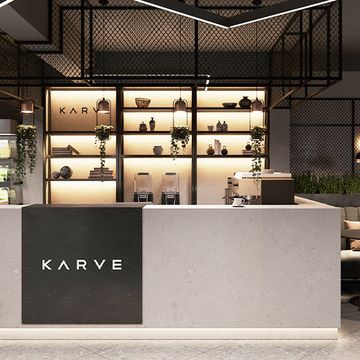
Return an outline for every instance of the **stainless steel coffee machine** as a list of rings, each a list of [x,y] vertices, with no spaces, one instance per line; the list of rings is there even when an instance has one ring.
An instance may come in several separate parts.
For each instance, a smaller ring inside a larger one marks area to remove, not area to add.
[[[235,197],[241,197],[253,204],[281,205],[294,204],[294,196],[295,192],[293,179],[291,173],[285,173],[275,172],[269,169],[262,172],[257,176],[254,176],[253,173],[245,172],[236,172],[232,178],[232,191]]]

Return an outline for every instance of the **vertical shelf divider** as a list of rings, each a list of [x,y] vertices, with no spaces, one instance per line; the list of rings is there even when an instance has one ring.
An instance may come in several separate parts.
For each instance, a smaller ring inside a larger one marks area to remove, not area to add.
[[[124,87],[116,88],[116,104],[117,108],[116,115],[116,172],[116,202],[123,202],[124,200],[124,146]]]
[[[191,185],[192,183],[191,200],[191,204],[196,205],[197,203],[197,86],[193,86],[192,89],[192,129],[191,127],[192,135],[192,164],[191,173],[192,178]]]

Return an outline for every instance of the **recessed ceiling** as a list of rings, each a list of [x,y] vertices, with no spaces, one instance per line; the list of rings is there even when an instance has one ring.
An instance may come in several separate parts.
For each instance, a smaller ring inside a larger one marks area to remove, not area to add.
[[[224,28],[233,28],[245,25],[294,12],[317,6],[323,5],[337,1],[338,0],[290,0],[269,6],[261,7],[255,9],[232,17],[225,17],[213,12],[208,11],[199,7],[190,5],[182,1],[176,0],[133,0],[137,2],[174,13],[200,21]],[[262,1],[253,1],[254,5],[261,5]]]

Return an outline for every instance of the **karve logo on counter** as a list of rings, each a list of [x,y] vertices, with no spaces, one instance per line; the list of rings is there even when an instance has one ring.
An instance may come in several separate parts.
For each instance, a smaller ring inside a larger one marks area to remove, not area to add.
[[[122,259],[113,259],[109,260],[103,259],[93,259],[91,260],[79,259],[68,261],[64,259],[60,260],[46,259],[42,259],[41,264],[41,271],[69,271],[73,270],[78,271],[86,271],[90,270],[105,271],[123,271],[123,263]]]

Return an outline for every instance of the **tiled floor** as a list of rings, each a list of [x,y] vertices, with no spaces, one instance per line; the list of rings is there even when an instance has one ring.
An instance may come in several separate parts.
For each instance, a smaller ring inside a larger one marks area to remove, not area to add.
[[[0,360],[7,360],[191,360],[287,360],[301,359],[306,360],[360,360],[360,313],[357,308],[348,303],[345,297],[342,306],[342,327],[338,341],[0,341]]]

